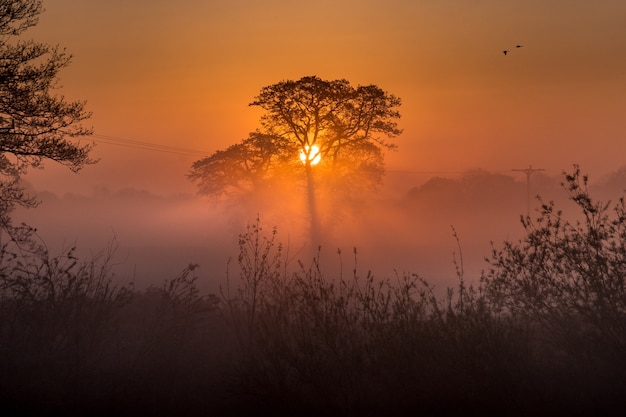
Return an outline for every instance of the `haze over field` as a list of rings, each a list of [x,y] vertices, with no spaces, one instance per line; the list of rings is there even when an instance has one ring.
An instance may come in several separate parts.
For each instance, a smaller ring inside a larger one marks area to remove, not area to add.
[[[352,261],[345,255],[357,246],[360,267],[388,277],[396,270],[409,270],[437,280],[454,279],[452,253],[458,250],[449,225],[458,231],[467,272],[476,276],[492,239],[497,242],[521,233],[519,216],[527,211],[525,174],[511,170],[532,167],[546,170],[532,175],[534,191],[556,199],[560,173],[577,163],[598,185],[624,165],[626,120],[626,3],[619,1],[499,1],[459,2],[364,1],[317,2],[315,7],[287,1],[188,1],[183,5],[163,1],[87,2],[56,0],[47,3],[39,24],[25,33],[25,37],[63,46],[75,56],[71,65],[61,73],[62,94],[71,99],[86,99],[95,133],[97,163],[76,174],[50,163],[24,178],[44,201],[39,208],[15,215],[33,225],[52,249],[74,244],[87,253],[101,251],[115,235],[119,245],[120,273],[143,283],[160,283],[191,263],[200,263],[199,273],[209,288],[223,277],[228,256],[236,256],[237,236],[248,221],[253,223],[257,208],[221,207],[196,196],[196,188],[186,177],[193,162],[243,139],[258,127],[260,109],[247,106],[263,86],[312,74],[325,79],[346,79],[355,84],[375,84],[402,99],[398,150],[386,155],[387,176],[378,197],[351,213],[322,213],[334,221],[334,241],[322,250],[330,265],[337,265],[336,248],[342,248],[344,269]],[[287,216],[270,208],[259,214],[267,230],[277,225],[280,239],[296,257],[302,252],[306,213]],[[265,206],[281,209],[282,196]],[[612,189],[622,191],[619,181]]]
[[[233,0],[148,1],[0,0],[0,410],[5,415],[191,416],[210,415],[338,416],[489,415],[508,416],[623,415],[626,387],[626,33],[626,3],[622,0],[385,0],[322,0],[314,2]]]

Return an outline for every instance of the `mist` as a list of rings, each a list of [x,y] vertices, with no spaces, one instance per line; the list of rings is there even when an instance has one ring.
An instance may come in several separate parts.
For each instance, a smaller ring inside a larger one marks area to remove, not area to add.
[[[38,189],[32,183],[29,190],[40,199],[40,205],[33,209],[19,209],[14,216],[15,223],[24,222],[37,229],[37,233],[53,255],[74,246],[85,259],[96,256],[113,244],[116,248],[114,269],[117,279],[133,282],[141,288],[157,286],[174,277],[190,264],[197,264],[198,282],[203,291],[218,292],[225,279],[229,260],[236,261],[238,254],[238,235],[258,220],[267,235],[275,228],[277,232],[276,241],[282,243],[292,269],[311,264],[319,249],[311,246],[304,190],[274,190],[275,196],[270,199],[220,203],[192,193],[162,194],[135,188],[110,189],[104,186],[94,187],[90,193],[66,193],[61,195]],[[524,176],[513,173],[493,173],[475,168],[453,177],[434,176],[419,183],[392,183],[356,202],[330,205],[321,200],[319,209],[324,239],[319,250],[320,263],[329,276],[351,273],[355,267],[361,275],[370,272],[382,280],[406,272],[418,274],[441,289],[453,285],[458,278],[455,262],[461,267],[468,282],[477,282],[493,243],[497,245],[506,240],[516,241],[524,233],[519,217],[525,215],[529,203],[533,216],[539,206],[538,195],[546,202],[554,200],[567,207],[567,195],[560,185],[563,176],[536,172],[531,178],[531,199],[527,200],[527,184]],[[595,181],[594,191],[604,199],[617,194],[625,183],[623,170]]]

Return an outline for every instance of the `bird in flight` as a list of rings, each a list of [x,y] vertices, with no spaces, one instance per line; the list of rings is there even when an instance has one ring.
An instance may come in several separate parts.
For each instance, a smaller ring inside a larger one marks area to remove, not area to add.
[[[511,51],[507,49],[502,51],[505,56]],[[515,45],[515,48],[521,48],[524,46],[522,45],[519,44]]]

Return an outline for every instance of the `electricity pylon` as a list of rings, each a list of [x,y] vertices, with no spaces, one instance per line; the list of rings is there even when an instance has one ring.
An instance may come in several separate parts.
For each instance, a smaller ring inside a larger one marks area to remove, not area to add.
[[[530,178],[531,176],[534,172],[543,171],[545,170],[541,168],[536,169],[531,166],[533,165],[529,165],[529,168],[523,169],[513,169],[512,171],[522,172],[526,174],[527,194],[527,215],[529,215],[530,209]]]

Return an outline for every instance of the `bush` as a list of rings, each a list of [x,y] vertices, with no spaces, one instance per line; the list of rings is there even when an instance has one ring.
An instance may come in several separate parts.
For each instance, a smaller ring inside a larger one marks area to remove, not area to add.
[[[115,247],[110,246],[109,251],[87,262],[80,262],[74,255],[75,248],[71,248],[57,256],[50,256],[43,246],[31,244],[30,251],[22,249],[11,241],[1,245],[0,253],[0,366],[2,375],[11,376],[0,380],[2,397],[27,404],[43,402],[61,404],[80,394],[90,398],[101,394],[95,391],[90,392],[88,387],[93,387],[101,376],[98,371],[110,360],[108,351],[104,346],[115,329],[117,310],[129,301],[133,291],[132,286],[117,285],[110,274],[110,263]]]
[[[581,213],[573,220],[567,220],[562,211],[555,208],[554,203],[542,203],[537,220],[526,217],[521,218],[527,236],[518,242],[505,242],[501,249],[494,249],[488,261],[489,267],[483,278],[490,299],[499,311],[507,313],[516,320],[526,322],[533,330],[533,354],[537,373],[534,377],[542,382],[536,389],[550,393],[553,402],[570,402],[574,408],[605,410],[623,404],[621,399],[626,392],[626,230],[626,208],[622,197],[615,203],[594,201],[587,190],[588,178],[575,166],[572,174],[564,173],[565,180],[562,185]]]
[[[0,251],[0,408],[13,414],[38,415],[154,415],[186,413],[221,403],[222,390],[214,396],[210,394],[224,378],[224,360],[230,357],[222,350],[231,346],[222,321],[217,312],[218,297],[200,295],[196,287],[195,264],[185,268],[178,277],[166,281],[162,287],[151,287],[139,292],[130,284],[123,285],[111,272],[115,243],[104,253],[84,263],[74,256],[75,249],[71,248],[57,256],[50,256],[43,245],[31,245],[29,252],[8,241]]]

